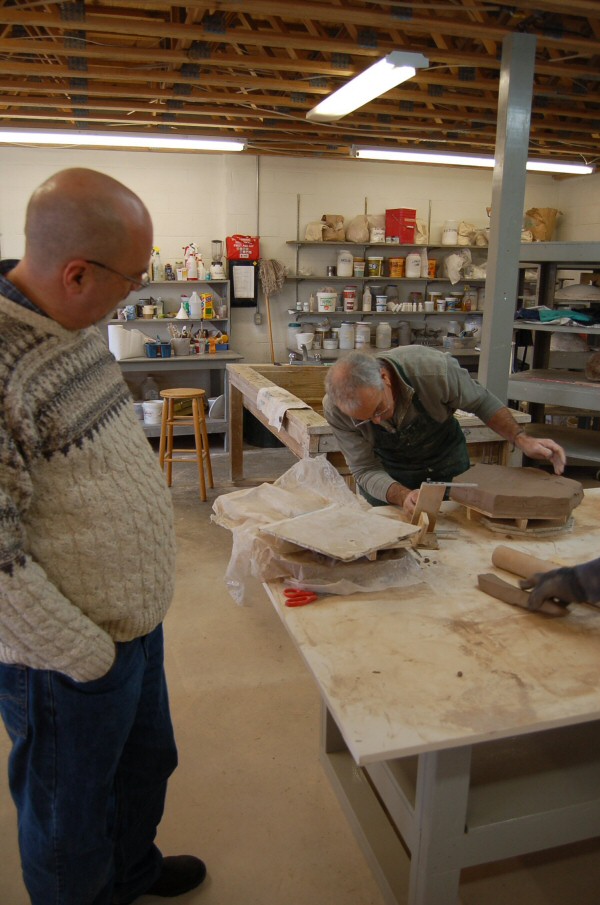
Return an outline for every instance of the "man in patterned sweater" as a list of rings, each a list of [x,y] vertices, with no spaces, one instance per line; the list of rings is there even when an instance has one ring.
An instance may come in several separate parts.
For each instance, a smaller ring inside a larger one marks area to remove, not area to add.
[[[174,897],[202,883],[206,872],[203,862],[191,856],[164,858],[153,842],[162,815],[167,781],[177,762],[164,673],[162,622],[171,601],[175,546],[171,500],[153,453],[136,418],[126,384],[96,325],[131,291],[143,287],[152,246],[152,223],[142,200],[113,178],[88,169],[68,169],[54,175],[34,192],[27,208],[24,258],[0,263],[0,661],[0,712],[12,742],[8,778],[18,814],[20,852],[25,883],[33,905],[123,905],[146,893]]]

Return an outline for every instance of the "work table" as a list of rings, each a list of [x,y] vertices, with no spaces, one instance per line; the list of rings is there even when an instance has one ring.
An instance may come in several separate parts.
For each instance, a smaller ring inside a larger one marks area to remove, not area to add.
[[[466,517],[466,510],[453,503],[444,503],[439,521],[440,549],[419,552],[425,582],[411,588],[342,597],[325,597],[307,607],[288,609],[283,604],[281,582],[266,587],[276,609],[319,686],[324,704],[323,761],[389,901],[423,905],[456,905],[461,867],[600,835],[600,755],[597,744],[600,722],[600,609],[574,604],[565,618],[550,618],[515,608],[485,595],[477,587],[477,573],[494,571],[490,555],[497,544],[506,544],[560,564],[573,564],[597,557],[600,520],[600,490],[591,490],[574,513],[574,530],[543,539],[503,536]],[[551,749],[561,778],[543,776],[544,755]],[[567,756],[565,767],[559,749],[586,753]],[[528,776],[512,763],[528,761]],[[537,759],[529,763],[526,751],[537,748]],[[381,816],[381,800],[391,818]],[[491,774],[491,782],[473,779]]]

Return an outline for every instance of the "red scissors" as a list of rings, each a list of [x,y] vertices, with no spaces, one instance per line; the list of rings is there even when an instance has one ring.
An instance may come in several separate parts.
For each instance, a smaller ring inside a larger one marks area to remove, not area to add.
[[[286,598],[285,605],[288,607],[297,607],[309,604],[317,600],[319,596],[315,593],[304,589],[296,588],[287,588],[283,591]]]

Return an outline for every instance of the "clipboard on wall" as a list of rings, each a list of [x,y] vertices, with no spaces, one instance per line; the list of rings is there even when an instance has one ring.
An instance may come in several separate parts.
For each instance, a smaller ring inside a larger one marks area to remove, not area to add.
[[[229,273],[231,300],[231,307],[256,307],[258,303],[258,261],[241,261],[229,260]]]

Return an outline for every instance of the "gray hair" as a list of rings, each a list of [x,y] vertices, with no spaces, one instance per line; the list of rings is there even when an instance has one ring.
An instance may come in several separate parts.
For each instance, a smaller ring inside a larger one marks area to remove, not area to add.
[[[365,389],[373,389],[382,390],[384,385],[381,373],[381,360],[361,352],[355,351],[340,359],[330,368],[327,374],[325,386],[326,392],[331,403],[346,412],[351,413],[358,407],[359,401],[356,397],[357,391]]]

